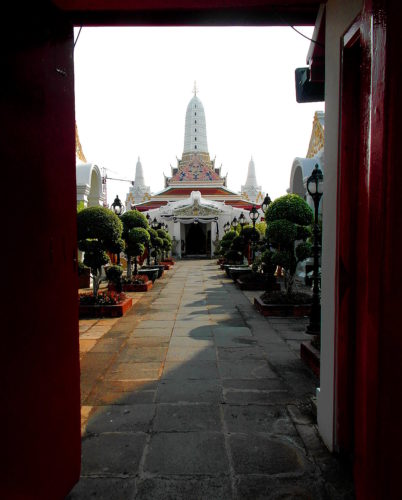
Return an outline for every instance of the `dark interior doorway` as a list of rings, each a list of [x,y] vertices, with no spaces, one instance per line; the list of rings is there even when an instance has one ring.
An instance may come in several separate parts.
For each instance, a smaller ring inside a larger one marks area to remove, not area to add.
[[[196,224],[192,223],[194,224],[189,225],[186,234],[186,255],[206,255],[207,251],[205,225],[201,224]]]

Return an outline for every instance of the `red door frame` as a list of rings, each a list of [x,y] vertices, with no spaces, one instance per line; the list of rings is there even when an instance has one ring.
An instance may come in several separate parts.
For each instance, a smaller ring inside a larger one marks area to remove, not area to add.
[[[384,498],[396,498],[400,495],[397,465],[401,463],[401,434],[396,415],[400,415],[401,377],[399,373],[402,349],[401,336],[394,331],[398,320],[398,299],[401,295],[400,286],[395,286],[398,273],[396,253],[402,237],[396,237],[395,229],[401,224],[401,211],[396,202],[398,196],[394,181],[402,176],[396,166],[399,150],[396,132],[401,105],[400,85],[402,80],[400,65],[396,63],[401,44],[401,30],[397,23],[401,9],[393,2],[366,0],[361,17],[345,33],[341,46],[340,117],[338,181],[337,258],[335,368],[335,432],[337,449],[352,457],[357,498],[371,499]],[[358,119],[352,114],[360,110]]]

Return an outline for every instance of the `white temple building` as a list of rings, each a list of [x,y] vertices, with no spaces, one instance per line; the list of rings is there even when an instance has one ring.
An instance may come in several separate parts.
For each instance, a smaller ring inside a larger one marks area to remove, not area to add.
[[[129,188],[129,192],[127,194],[125,203],[126,207],[126,210],[131,210],[133,206],[134,206],[150,199],[150,186],[146,186],[145,183],[143,169],[142,164],[139,157],[136,165],[135,178],[133,185]]]
[[[307,191],[306,183],[316,164],[317,164],[324,174],[324,141],[325,119],[325,113],[322,111],[316,111],[314,115],[312,131],[307,153],[305,157],[298,157],[294,158],[290,175],[290,185],[286,192],[297,194],[307,201],[307,202],[314,209],[314,203]],[[321,207],[322,203],[320,203],[320,211]]]
[[[256,177],[255,166],[252,156],[249,163],[247,177],[245,185],[241,186],[241,194],[243,198],[248,200],[253,203],[258,204],[262,204],[264,197],[262,193],[262,186],[258,185]]]
[[[77,197],[77,204],[82,204],[84,208],[89,207],[103,205],[104,199],[101,171],[97,165],[93,163],[87,162],[81,146],[78,134],[78,129],[76,124],[75,136],[76,134],[76,175]]]
[[[203,104],[197,95],[197,89],[194,87],[194,95],[186,108],[185,123],[184,144],[182,158],[177,160],[177,166],[171,168],[171,177],[165,176],[165,188],[140,204],[135,203],[136,209],[147,214],[153,219],[166,223],[174,241],[174,253],[179,256],[186,255],[213,255],[215,243],[224,235],[223,227],[227,222],[231,223],[235,216],[237,220],[242,212],[248,221],[249,212],[253,205],[262,203],[261,187],[257,185],[254,162],[250,162],[244,193],[239,194],[227,188],[227,176],[221,177],[221,167],[215,167],[215,160],[211,160],[208,148],[205,113]]]

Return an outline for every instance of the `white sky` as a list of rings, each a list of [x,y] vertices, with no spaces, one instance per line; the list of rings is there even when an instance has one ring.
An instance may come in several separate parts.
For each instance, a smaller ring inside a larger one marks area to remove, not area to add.
[[[107,176],[134,180],[137,157],[141,158],[146,183],[154,193],[163,188],[163,173],[170,176],[170,164],[176,167],[176,156],[180,158],[183,150],[185,113],[196,79],[200,99],[205,109],[209,152],[212,160],[216,155],[216,166],[222,165],[222,175],[228,174],[228,187],[237,193],[246,179],[248,163],[252,154],[255,163],[257,181],[273,199],[287,192],[293,157],[306,155],[315,111],[324,109],[324,103],[297,104],[295,98],[294,69],[306,65],[306,57],[310,42],[289,28],[257,28],[253,27],[209,28],[83,28],[75,49],[75,73],[76,117],[81,144],[87,160],[108,169]],[[130,183],[108,181],[108,204],[112,202],[117,193],[124,202]],[[314,28],[298,28],[310,38]]]

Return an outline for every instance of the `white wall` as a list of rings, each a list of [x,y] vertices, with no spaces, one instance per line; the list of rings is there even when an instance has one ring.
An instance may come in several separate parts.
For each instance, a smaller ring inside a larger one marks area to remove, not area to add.
[[[359,13],[362,6],[362,0],[328,0],[326,7],[325,82],[325,98],[326,102],[325,123],[325,162],[323,220],[322,282],[321,368],[320,387],[318,398],[318,424],[321,435],[328,448],[332,451],[334,443],[334,347],[335,325],[335,268],[336,246],[336,210],[337,188],[338,136],[340,60],[340,41],[341,37]]]

